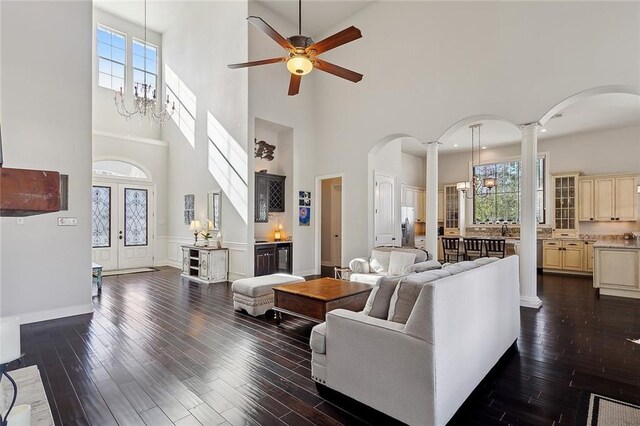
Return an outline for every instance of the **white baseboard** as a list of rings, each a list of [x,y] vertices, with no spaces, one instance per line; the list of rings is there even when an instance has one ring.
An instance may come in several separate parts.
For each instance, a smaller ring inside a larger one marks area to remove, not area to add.
[[[93,305],[91,303],[68,307],[49,310],[40,311],[29,313],[13,315],[19,317],[21,324],[25,324],[56,319],[83,314],[92,313],[93,311]]]

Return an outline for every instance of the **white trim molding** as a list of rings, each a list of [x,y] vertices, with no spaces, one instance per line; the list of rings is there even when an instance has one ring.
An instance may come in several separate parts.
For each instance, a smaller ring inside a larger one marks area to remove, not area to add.
[[[20,324],[28,324],[37,322],[50,320],[84,314],[89,314],[93,312],[93,303],[48,310],[39,311],[23,314],[12,315],[19,317]]]
[[[341,195],[342,201],[341,224],[342,228],[341,233],[342,237],[341,248],[341,263],[344,264],[344,235],[345,213],[344,209],[345,201],[345,193],[347,192],[347,188],[345,184],[345,177],[344,173],[336,173],[330,174],[315,176],[315,199],[316,213],[314,237],[315,241],[315,259],[314,270],[306,271],[299,271],[295,274],[302,276],[320,274],[322,262],[321,257],[321,243],[322,201],[322,181],[328,179],[340,178],[342,187]]]
[[[128,141],[129,142],[133,142],[146,144],[165,147],[169,146],[168,142],[162,140],[150,138],[141,137],[128,135],[124,135],[103,131],[95,130],[91,133],[95,136],[105,137],[108,138]]]

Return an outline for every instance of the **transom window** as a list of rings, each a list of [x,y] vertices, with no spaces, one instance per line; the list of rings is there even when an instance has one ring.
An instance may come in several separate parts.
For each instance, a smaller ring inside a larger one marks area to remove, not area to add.
[[[138,84],[138,95],[143,96],[142,87],[143,84],[151,85],[155,91],[157,88],[157,71],[158,67],[157,60],[157,47],[145,42],[134,39],[133,42],[133,78],[134,86]],[[153,91],[146,94],[148,98],[153,98]]]
[[[123,34],[102,26],[98,26],[97,31],[98,78],[98,85],[113,90],[119,90],[125,87],[126,42],[126,36]]]
[[[478,224],[486,224],[507,222],[512,223],[519,223],[521,218],[521,161],[511,161],[481,165],[473,167],[473,173],[481,180],[487,177],[495,177],[497,182],[496,187],[489,192],[486,196],[474,194],[473,223]],[[536,172],[536,217],[537,223],[545,223],[545,193],[544,189],[545,183],[545,156],[538,157]]]

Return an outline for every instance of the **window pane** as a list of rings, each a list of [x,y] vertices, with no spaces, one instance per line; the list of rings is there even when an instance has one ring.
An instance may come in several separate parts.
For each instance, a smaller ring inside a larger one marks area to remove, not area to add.
[[[157,62],[157,49],[154,47],[150,47],[147,52],[147,59],[149,59],[153,61],[154,63]]]
[[[104,59],[100,58],[98,62],[100,62],[98,64],[99,72],[108,74],[111,73],[111,61]]]
[[[113,46],[123,50],[125,49],[125,38],[122,34],[112,33],[112,44]]]
[[[113,77],[112,80],[112,88],[115,90],[120,90],[121,87],[124,91],[124,79],[122,78]]]
[[[138,42],[139,41],[134,41],[133,44],[133,54],[135,55],[144,56],[144,49],[142,43]]]
[[[101,42],[99,42],[98,45],[98,56],[106,58],[111,58],[111,49],[109,45]]]
[[[114,77],[118,77],[123,79],[124,77],[125,70],[124,65],[116,63],[112,63],[112,74]]]
[[[146,73],[147,84],[151,84],[155,89],[156,86],[156,78],[155,74],[150,73]]]
[[[101,247],[110,247],[110,222],[111,218],[110,203],[111,199],[110,194],[110,187],[93,186],[92,195],[92,245],[94,248]]]
[[[111,83],[111,77],[109,74],[99,73],[99,75],[98,82],[99,86],[111,89],[112,88]]]
[[[133,67],[140,69],[142,69],[144,65],[144,58],[138,55],[133,55]]]
[[[156,67],[156,63],[155,59],[151,59],[147,58],[146,63],[146,70],[155,74],[157,71]]]
[[[102,28],[98,28],[97,33],[98,41],[103,42],[109,44],[111,43],[111,34],[109,31]]]
[[[122,64],[126,63],[125,58],[125,51],[114,47],[113,49],[112,47],[112,59],[117,62],[124,63]]]
[[[125,246],[136,246],[147,245],[147,190],[124,188],[125,217],[124,242]]]
[[[133,70],[134,82],[135,83],[140,83],[140,84],[144,83],[144,75],[143,71],[142,71],[135,69]]]

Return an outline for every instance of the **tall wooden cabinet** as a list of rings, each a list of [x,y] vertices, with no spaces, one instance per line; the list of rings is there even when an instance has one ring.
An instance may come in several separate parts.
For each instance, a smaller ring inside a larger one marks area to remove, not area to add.
[[[578,208],[577,203],[578,183],[579,171],[573,173],[559,174],[553,175],[554,188],[553,209],[553,235],[557,237],[577,237],[578,233]]]
[[[292,270],[292,242],[276,242],[278,243],[256,244],[255,248],[254,269],[254,276],[268,275],[276,273],[284,273],[291,274]]]
[[[445,208],[444,213],[444,235],[460,235],[459,214],[459,197],[456,185],[446,185],[444,188],[444,204]]]

